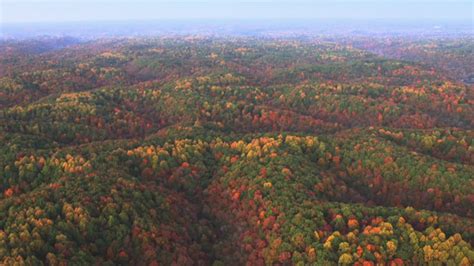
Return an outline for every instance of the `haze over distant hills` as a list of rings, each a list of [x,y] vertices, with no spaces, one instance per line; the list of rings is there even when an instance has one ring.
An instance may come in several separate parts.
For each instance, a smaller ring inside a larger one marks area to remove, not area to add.
[[[339,36],[344,35],[365,36],[399,36],[422,37],[472,37],[473,31],[472,25],[470,21],[408,20],[398,20],[376,19],[368,20],[346,19],[317,19],[257,20],[197,20],[180,20],[123,21],[104,21],[69,22],[59,23],[55,22],[27,23],[11,23],[3,24],[0,32],[2,39],[23,39],[48,36],[59,37],[69,36],[86,40],[103,37],[127,37],[176,35],[231,36],[292,37],[317,36]]]

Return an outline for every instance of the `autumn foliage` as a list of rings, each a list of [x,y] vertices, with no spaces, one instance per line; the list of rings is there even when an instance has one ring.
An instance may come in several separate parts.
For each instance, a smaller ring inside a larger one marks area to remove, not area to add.
[[[93,41],[42,54],[26,41],[22,45],[31,49],[7,49],[11,43],[0,43],[2,51],[11,51],[0,56],[0,234],[0,265],[382,265],[472,265],[474,261],[474,95],[472,86],[450,77],[459,77],[452,65],[435,66],[378,57],[368,52],[377,49],[363,39],[348,45],[346,39],[333,42],[284,39],[240,39],[177,38],[131,39]],[[406,46],[395,46],[401,58],[413,58],[412,53],[421,53],[416,59],[429,61],[421,43],[407,42]],[[440,57],[463,61],[458,50],[445,49]],[[467,41],[458,40],[458,47],[470,46]]]

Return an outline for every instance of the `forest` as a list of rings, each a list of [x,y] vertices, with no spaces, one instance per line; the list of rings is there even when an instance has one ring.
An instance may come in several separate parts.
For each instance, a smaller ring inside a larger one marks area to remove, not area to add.
[[[403,37],[281,38],[175,36],[171,37],[101,38],[87,41],[71,38],[39,38],[32,40],[7,40],[0,42],[0,265],[240,265],[474,265],[474,89],[473,80],[474,42],[467,38],[412,39]]]

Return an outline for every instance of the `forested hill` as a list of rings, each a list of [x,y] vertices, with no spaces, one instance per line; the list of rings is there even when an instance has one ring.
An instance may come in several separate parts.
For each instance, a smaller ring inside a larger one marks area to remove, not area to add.
[[[474,265],[474,89],[461,80],[469,73],[464,52],[472,48],[472,40],[431,40],[427,43],[399,40],[393,49],[377,54],[367,39],[319,40],[179,37],[107,39],[84,42],[69,39],[13,42],[2,42],[0,49],[0,264],[13,265],[305,265],[422,265],[427,264]]]

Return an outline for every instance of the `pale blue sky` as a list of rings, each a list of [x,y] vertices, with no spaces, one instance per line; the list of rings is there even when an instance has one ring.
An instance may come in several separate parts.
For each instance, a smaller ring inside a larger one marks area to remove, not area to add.
[[[454,20],[473,21],[474,5],[472,0],[367,0],[272,0],[179,0],[175,1],[167,0],[62,0],[0,0],[0,23],[33,22],[95,21],[138,20],[180,19],[392,19],[415,20],[425,19],[436,20]]]

